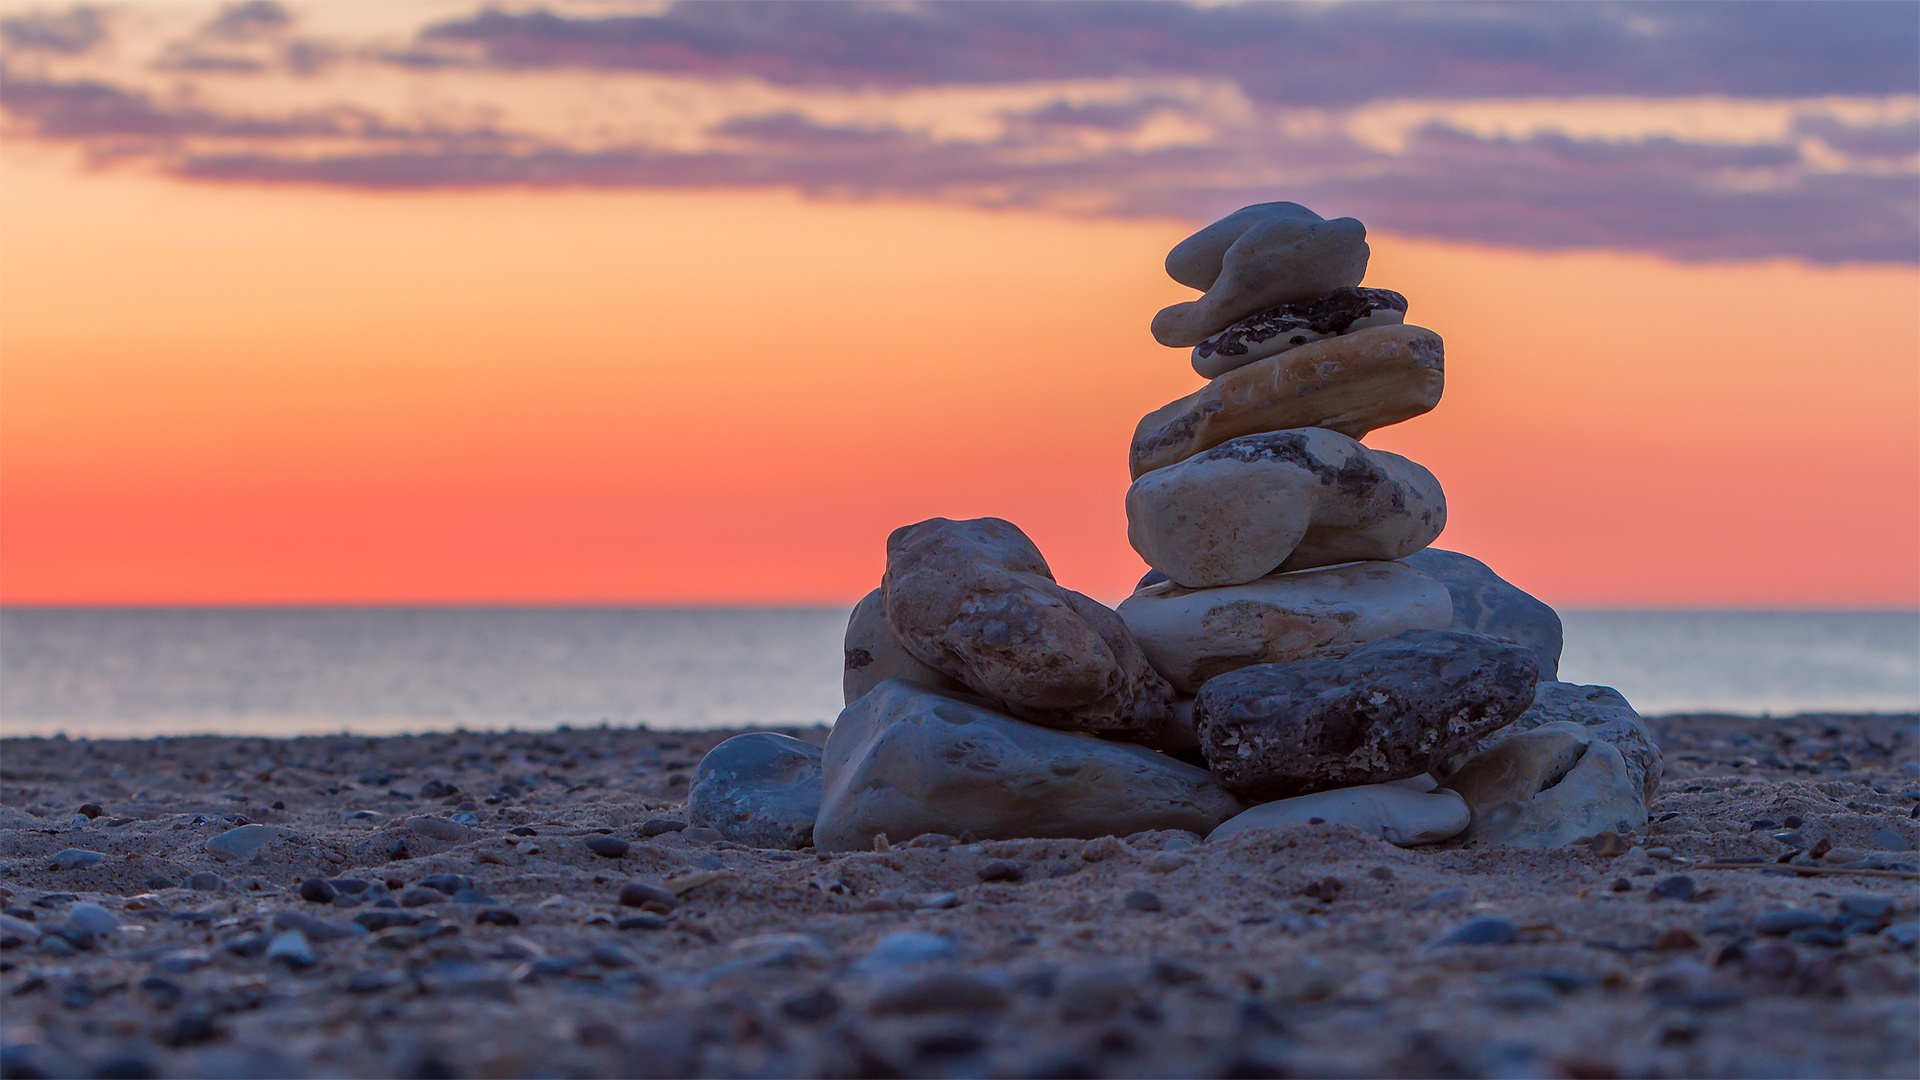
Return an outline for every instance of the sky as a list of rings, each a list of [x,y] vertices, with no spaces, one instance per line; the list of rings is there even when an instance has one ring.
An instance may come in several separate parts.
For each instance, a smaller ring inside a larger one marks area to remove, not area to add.
[[[1447,339],[1448,391],[1437,411],[1367,438],[1429,466],[1447,489],[1451,521],[1438,546],[1465,551],[1557,606],[1911,607],[1920,601],[1920,7],[1908,4],[387,4],[331,3],[0,5],[0,601],[11,603],[847,603],[878,583],[889,529],[927,516],[1004,516],[1030,532],[1064,583],[1113,602],[1145,568],[1125,543],[1126,446],[1139,416],[1200,386],[1186,359],[1146,333],[1155,309],[1194,296],[1160,269],[1167,249],[1198,226],[1247,203],[1285,199],[1367,222],[1373,257],[1366,283],[1407,294],[1410,319]]]

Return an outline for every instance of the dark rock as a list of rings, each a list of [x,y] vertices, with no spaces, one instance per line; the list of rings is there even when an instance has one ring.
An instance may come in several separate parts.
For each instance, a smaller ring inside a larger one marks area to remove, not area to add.
[[[618,894],[618,902],[621,906],[630,907],[649,908],[664,913],[671,912],[679,903],[677,896],[669,890],[656,884],[642,881],[631,881],[622,886]]]
[[[780,1012],[786,1018],[800,1023],[815,1024],[831,1019],[839,1012],[843,1004],[840,998],[828,987],[823,986],[789,996],[780,1003]]]
[[[366,929],[354,923],[332,919],[319,918],[296,911],[282,910],[272,916],[271,925],[274,930],[299,932],[307,939],[322,942],[345,939],[365,935]]]
[[[591,853],[605,858],[616,859],[626,855],[631,846],[628,841],[612,836],[596,836],[586,841],[585,846]]]
[[[524,826],[517,826],[509,830],[511,835],[525,837],[539,835],[534,829]]]
[[[421,788],[418,794],[420,799],[442,799],[458,794],[459,789],[455,786],[434,778],[426,782]]]
[[[1610,891],[1618,893],[1631,891],[1633,887],[1631,880],[1625,877],[1616,877],[1609,886]]]
[[[1398,560],[1445,585],[1452,599],[1453,619],[1449,629],[1501,638],[1526,646],[1537,658],[1540,680],[1555,681],[1563,642],[1562,622],[1552,608],[1502,579],[1481,561],[1460,553],[1429,547]]]
[[[371,932],[377,932],[393,927],[403,927],[416,925],[420,921],[418,916],[403,911],[386,909],[363,912],[355,916],[353,921]]]
[[[656,912],[643,912],[640,914],[623,918],[616,921],[615,928],[619,930],[654,930],[663,929],[670,925],[670,921],[663,915]]]
[[[333,886],[324,880],[316,878],[310,878],[301,882],[298,888],[298,895],[304,900],[314,903],[331,903],[337,894]]]
[[[176,887],[176,882],[164,876],[154,876],[148,878],[144,884],[145,888],[150,891],[159,891]]]
[[[410,852],[404,840],[395,840],[387,855],[388,861],[400,861],[410,858]]]
[[[1497,638],[1451,631],[1414,630],[1364,645],[1341,657],[1249,666],[1206,682],[1195,702],[1195,721],[1206,758],[1228,789],[1253,799],[1272,800],[1328,789],[1394,781],[1425,772],[1518,718],[1532,702],[1537,684],[1537,663],[1527,649]]]
[[[194,891],[209,892],[221,892],[225,890],[225,882],[219,875],[209,871],[201,871],[189,875],[184,882],[185,887]]]
[[[1006,991],[996,983],[971,972],[960,970],[937,970],[904,978],[881,989],[873,1000],[872,1011],[879,1015],[914,1015],[941,1012],[996,1012],[1005,1009],[1009,999]]]
[[[713,828],[728,840],[758,848],[797,849],[812,846],[814,821],[819,811],[822,789],[821,748],[801,740],[771,732],[755,732],[729,738],[708,752],[699,763],[688,794],[688,815],[693,827]]]
[[[1841,931],[1825,926],[1814,926],[1793,930],[1787,936],[1793,941],[1803,944],[1827,947],[1839,947],[1846,943],[1847,935]]]
[[[120,1055],[108,1058],[96,1065],[89,1074],[92,1080],[151,1080],[161,1075],[156,1066],[144,1058],[132,1055]]]
[[[1830,919],[1820,912],[1798,909],[1780,909],[1763,913],[1754,920],[1754,928],[1758,933],[1779,936],[1810,927],[1825,927]]]
[[[509,909],[496,907],[483,910],[477,913],[475,917],[475,923],[483,925],[512,926],[518,926],[521,921],[517,915]]]
[[[1024,879],[1026,871],[1025,865],[1009,860],[1000,859],[990,861],[975,873],[981,882],[1018,882]]]
[[[1498,917],[1480,917],[1463,922],[1429,943],[1428,948],[1461,945],[1510,945],[1517,939],[1517,929],[1512,921]]]
[[[89,819],[95,819],[105,815],[105,810],[98,804],[89,802],[82,805],[78,808],[77,813],[83,815]]]
[[[656,818],[646,821],[641,828],[642,835],[650,838],[671,832],[683,831],[688,826],[685,821],[667,818]]]
[[[1135,889],[1127,893],[1123,901],[1124,906],[1127,910],[1143,912],[1157,912],[1163,910],[1163,903],[1156,893],[1144,889]]]
[[[398,899],[400,906],[404,908],[410,908],[430,905],[443,902],[447,899],[447,895],[434,889],[416,887],[408,889],[401,893]]]
[[[1869,895],[1851,895],[1840,898],[1839,909],[1846,914],[1866,919],[1881,920],[1889,916],[1893,908],[1892,897]]]
[[[1690,901],[1695,897],[1696,885],[1692,878],[1686,875],[1674,875],[1664,878],[1651,888],[1651,892],[1657,896],[1683,901]]]
[[[435,874],[423,878],[417,883],[420,887],[436,890],[449,896],[472,888],[471,879],[463,875],[451,874]]]
[[[100,852],[83,849],[68,848],[57,852],[50,860],[49,869],[56,871],[67,871],[90,868],[106,860],[108,855]]]
[[[245,958],[255,958],[264,954],[271,940],[267,935],[255,932],[250,932],[237,935],[223,942],[222,948],[233,955]]]
[[[328,879],[328,884],[339,893],[353,895],[364,893],[371,887],[371,883],[362,879],[348,878]],[[379,891],[384,892],[384,886]]]
[[[497,903],[494,898],[478,890],[467,888],[458,891],[450,897],[451,903],[470,905],[491,905]]]

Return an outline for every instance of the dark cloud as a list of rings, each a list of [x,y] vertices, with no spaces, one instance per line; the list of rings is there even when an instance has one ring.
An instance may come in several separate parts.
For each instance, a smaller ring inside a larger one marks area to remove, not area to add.
[[[177,141],[192,138],[235,139],[293,142],[318,138],[343,138],[359,140],[423,140],[445,135],[391,124],[365,110],[341,107],[262,117],[226,114],[200,106],[158,103],[148,94],[93,81],[64,82],[23,78],[0,71],[0,103],[9,118],[40,138],[82,141],[144,141],[160,146],[163,152]]]
[[[1920,86],[1920,4],[1840,1],[1813,3],[1692,2],[1547,4],[1493,2],[1186,5],[1166,2],[1033,3],[996,1],[914,4],[738,2],[677,3],[658,15],[570,15],[547,11],[488,11],[428,27],[406,59],[415,63],[455,61],[443,46],[464,46],[486,64],[516,68],[597,68],[757,78],[781,84],[895,87],[1123,76],[1201,76],[1233,81],[1257,101],[1334,106],[1395,97],[1464,97],[1589,94],[1785,96],[1903,93]]]
[[[293,16],[281,5],[270,0],[252,0],[244,3],[227,6],[202,28],[206,36],[232,40],[245,41],[273,35],[290,28],[294,21]]]
[[[10,50],[37,51],[72,56],[86,53],[105,38],[106,32],[103,20],[94,8],[76,7],[60,12],[34,13],[0,19],[0,38]]]

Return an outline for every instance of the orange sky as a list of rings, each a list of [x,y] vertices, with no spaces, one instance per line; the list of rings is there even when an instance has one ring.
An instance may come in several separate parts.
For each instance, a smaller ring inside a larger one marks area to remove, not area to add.
[[[876,583],[888,529],[930,515],[1008,517],[1032,534],[1064,583],[1113,601],[1144,568],[1125,543],[1126,444],[1138,416],[1199,385],[1184,356],[1147,336],[1153,310],[1192,295],[1161,272],[1163,253],[1191,227],[896,204],[827,204],[776,194],[552,192],[385,194],[182,184],[126,172],[83,175],[50,151],[18,145],[0,151],[0,599],[10,603],[472,602],[843,603]],[[1631,254],[1537,255],[1375,235],[1368,283],[1408,294],[1412,319],[1447,338],[1449,385],[1439,410],[1367,440],[1430,466],[1448,490],[1451,522],[1439,545],[1472,553],[1551,603],[1581,606],[1912,606],[1920,595],[1920,270],[1809,267],[1789,262],[1683,265]]]

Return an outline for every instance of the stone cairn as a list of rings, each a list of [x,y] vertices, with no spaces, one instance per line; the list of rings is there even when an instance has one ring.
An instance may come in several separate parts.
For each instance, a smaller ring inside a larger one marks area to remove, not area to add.
[[[1206,386],[1145,416],[1130,445],[1129,542],[1153,569],[1116,611],[1058,584],[1039,550],[1004,519],[930,519],[892,532],[882,584],[853,609],[845,641],[844,708],[823,748],[770,732],[736,736],[703,760],[689,794],[692,821],[753,846],[852,850],[933,834],[947,838],[1102,837],[1174,829],[1213,841],[1249,829],[1322,822],[1349,826],[1402,847],[1454,839],[1539,849],[1642,831],[1661,772],[1660,754],[1643,722],[1615,690],[1556,682],[1562,627],[1553,611],[1468,556],[1429,547],[1446,525],[1444,492],[1422,465],[1361,443],[1370,432],[1433,410],[1444,388],[1443,340],[1406,320],[1407,298],[1361,285],[1370,253],[1362,223],[1280,201],[1243,208],[1181,241],[1165,260],[1169,276],[1204,295],[1158,312],[1151,333],[1165,346],[1187,348]]]

